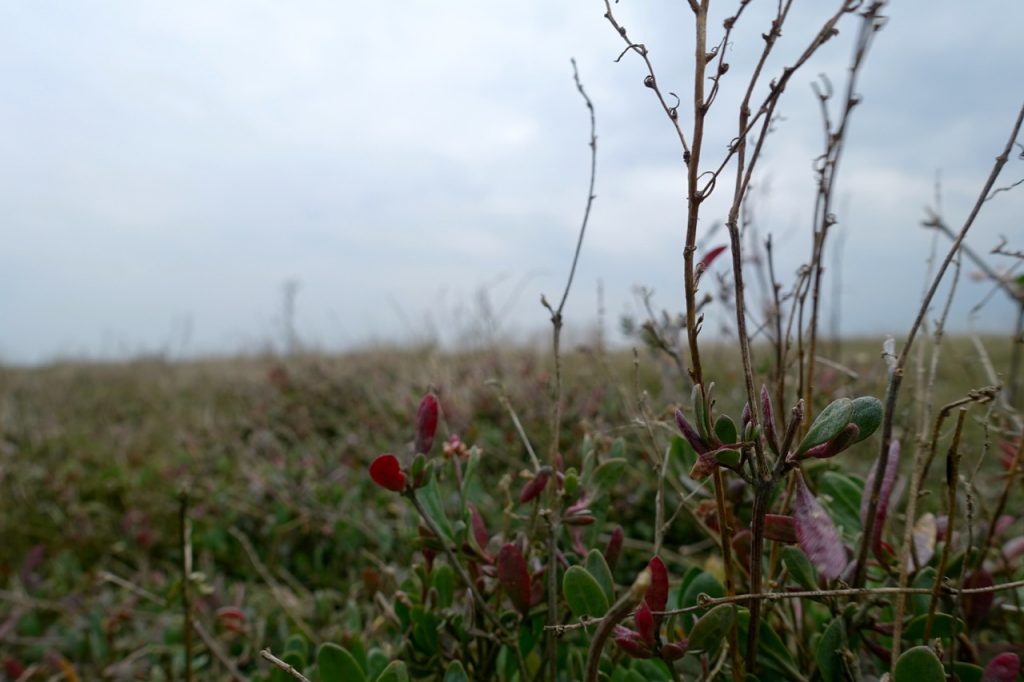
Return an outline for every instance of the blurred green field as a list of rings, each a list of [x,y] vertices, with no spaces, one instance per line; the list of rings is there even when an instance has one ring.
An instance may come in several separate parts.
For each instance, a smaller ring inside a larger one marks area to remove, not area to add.
[[[226,668],[211,647],[251,680],[270,673],[258,654],[265,646],[280,651],[290,634],[301,633],[314,645],[326,640],[350,644],[355,636],[388,652],[400,643],[400,634],[374,594],[391,595],[415,562],[416,522],[401,501],[370,484],[365,467],[381,451],[406,456],[413,436],[412,418],[421,394],[432,388],[440,394],[445,418],[442,435],[454,433],[483,451],[472,498],[493,525],[512,509],[521,481],[511,474],[524,468],[528,457],[500,396],[504,394],[538,449],[549,443],[551,355],[545,350],[495,350],[450,355],[429,349],[289,358],[238,358],[177,363],[154,360],[117,364],[68,363],[33,369],[0,368],[0,659],[7,667],[0,679],[15,680],[19,667],[33,679],[183,680],[180,497],[187,490],[194,553],[195,617],[204,635],[196,641],[196,679],[226,679]],[[622,445],[632,466],[617,485],[606,516],[627,529],[625,565],[629,572],[649,557],[653,500],[649,439],[638,415],[646,408],[660,443],[669,444],[671,409],[689,396],[672,363],[650,351],[631,352],[570,349],[565,358],[565,414],[560,446],[567,465],[575,466],[585,446],[601,456]],[[879,339],[846,340],[833,358],[842,368],[819,364],[818,404],[842,395],[882,395],[886,373]],[[972,341],[947,339],[936,388],[936,406],[991,382]],[[705,374],[716,381],[720,408],[737,416],[742,405],[742,372],[734,347],[709,345],[705,350]],[[701,562],[700,536],[692,520],[682,513],[669,534],[668,551],[680,562]],[[962,453],[968,463],[985,454],[984,408],[972,410]],[[877,436],[863,446],[821,465],[864,473],[875,454]],[[916,370],[911,362],[896,423],[909,427],[917,412]],[[978,483],[982,490],[999,483],[998,454],[988,453]],[[986,338],[993,367],[1006,368],[1010,340]],[[770,354],[759,348],[756,363],[761,379],[770,371]],[[935,495],[922,504],[935,508]]]

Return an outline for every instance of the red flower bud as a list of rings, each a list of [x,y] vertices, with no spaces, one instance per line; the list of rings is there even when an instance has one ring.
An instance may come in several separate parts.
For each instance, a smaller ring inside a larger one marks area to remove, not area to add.
[[[1012,652],[1004,652],[993,658],[986,666],[983,673],[982,682],[1015,682],[1019,677],[1021,666],[1019,656]]]
[[[654,556],[647,565],[651,575],[651,583],[645,595],[645,601],[652,611],[661,611],[665,610],[669,590],[667,569],[660,557]]]
[[[625,653],[634,658],[650,658],[654,655],[652,650],[637,632],[621,626],[615,626],[613,633],[613,638],[617,646],[622,649]]]
[[[766,514],[764,532],[764,537],[771,540],[791,544],[796,544],[798,540],[796,532],[794,518],[788,515]]]
[[[654,617],[649,606],[645,603],[641,603],[635,614],[634,619],[637,629],[637,633],[644,642],[651,646],[655,644],[655,635],[656,627]]]
[[[497,559],[497,568],[498,580],[515,607],[524,615],[529,611],[532,598],[530,577],[525,560],[519,548],[514,543],[508,543],[503,546],[499,552]]]
[[[604,552],[604,557],[609,567],[614,570],[620,555],[624,539],[624,533],[621,526],[617,526],[613,531]]]
[[[540,495],[546,487],[552,472],[551,466],[542,466],[535,476],[523,486],[519,498],[521,503],[525,503],[531,501]]]
[[[688,647],[688,641],[684,639],[679,641],[666,644],[661,647],[660,654],[661,658],[667,662],[671,662],[680,658],[686,654]]]
[[[382,454],[373,461],[368,469],[372,479],[378,486],[397,492],[402,492],[406,485],[406,475],[402,470],[398,459],[392,454]]]
[[[415,453],[428,454],[432,446],[438,423],[438,401],[434,394],[428,393],[421,400],[416,417],[416,430]]]

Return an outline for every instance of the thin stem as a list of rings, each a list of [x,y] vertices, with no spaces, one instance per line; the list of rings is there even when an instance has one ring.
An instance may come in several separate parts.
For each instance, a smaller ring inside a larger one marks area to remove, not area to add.
[[[183,490],[180,495],[179,502],[179,523],[181,554],[182,588],[181,594],[183,614],[183,632],[185,660],[185,676],[186,682],[191,682],[193,678],[193,640],[191,596],[192,557],[191,538],[191,526],[188,513],[189,502],[187,490]]]
[[[585,678],[586,682],[596,682],[598,678],[600,659],[605,645],[615,626],[633,612],[635,608],[639,605],[651,583],[651,578],[649,570],[645,568],[638,576],[628,591],[614,604],[606,615],[602,617],[592,639],[587,656]],[[548,631],[552,634],[564,632],[567,626],[556,626]],[[577,625],[583,626],[595,622],[592,620]]]

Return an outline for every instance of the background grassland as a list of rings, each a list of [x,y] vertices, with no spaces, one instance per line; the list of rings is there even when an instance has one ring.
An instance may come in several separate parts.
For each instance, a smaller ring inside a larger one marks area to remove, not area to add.
[[[37,369],[0,369],[0,658],[54,674],[65,661],[81,679],[180,679],[183,663],[181,590],[180,492],[188,490],[197,586],[196,621],[245,675],[268,674],[257,653],[266,645],[280,650],[290,633],[302,632],[312,641],[350,642],[356,633],[387,650],[400,636],[373,594],[392,594],[416,560],[417,524],[404,504],[371,484],[365,469],[376,453],[390,451],[406,457],[413,433],[412,416],[424,390],[438,390],[446,419],[441,433],[454,433],[483,452],[471,498],[493,525],[512,512],[521,482],[507,472],[523,470],[528,455],[500,398],[502,390],[535,444],[546,445],[550,420],[550,352],[504,349],[452,354],[427,348],[288,358],[236,358],[178,363],[146,360],[123,364],[62,363]],[[621,446],[632,463],[611,497],[609,513],[631,538],[618,577],[622,582],[649,558],[653,501],[649,438],[637,418],[640,404],[662,428],[654,429],[662,447],[671,440],[671,408],[689,397],[672,363],[652,352],[604,351],[592,346],[575,348],[565,355],[565,420],[560,442],[567,466],[578,466],[583,448],[593,448],[599,459]],[[843,395],[883,395],[885,371],[880,338],[844,341],[834,359],[850,370],[820,366],[817,408]],[[936,388],[936,406],[991,382],[973,343],[964,337],[946,340]],[[743,387],[736,349],[721,343],[705,348],[705,373],[722,387]],[[668,535],[667,551],[680,562],[704,562],[693,520],[682,513]],[[877,437],[822,465],[863,473],[876,450]],[[973,410],[963,456],[972,463],[985,453],[984,409]],[[224,671],[203,642],[198,642],[197,679],[222,679]],[[1005,339],[984,339],[994,367],[1006,367],[1011,344]],[[897,423],[911,425],[915,404],[912,370]],[[998,484],[998,454],[987,453],[980,487]],[[740,395],[717,390],[721,409],[739,417]],[[770,365],[766,349],[758,349],[759,375],[765,377]],[[245,622],[232,621],[231,608],[241,609]],[[1015,518],[1022,505],[1018,495],[1010,501]]]

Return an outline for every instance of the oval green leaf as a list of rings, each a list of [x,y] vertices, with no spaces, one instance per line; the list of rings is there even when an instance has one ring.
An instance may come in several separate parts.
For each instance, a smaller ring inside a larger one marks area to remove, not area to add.
[[[782,548],[781,556],[783,563],[787,569],[790,577],[800,586],[807,590],[814,590],[818,589],[817,573],[810,561],[798,547],[788,546]]]
[[[723,414],[716,419],[714,426],[714,431],[716,436],[720,443],[725,444],[733,444],[738,442],[738,434],[736,425],[730,417]]]
[[[931,648],[924,646],[917,646],[904,652],[897,661],[893,671],[893,682],[945,682],[946,678],[943,666]]]
[[[689,633],[688,644],[690,650],[699,650],[713,653],[722,643],[735,622],[736,618],[736,608],[730,604],[722,604],[713,608],[698,620]]]
[[[468,676],[460,661],[455,660],[450,663],[445,672],[442,682],[469,682]]]
[[[403,661],[392,661],[381,673],[376,679],[376,682],[409,682],[409,677],[406,665]]]
[[[720,598],[725,596],[725,590],[721,583],[712,575],[707,572],[701,572],[689,582],[679,603],[681,608],[689,608],[697,605],[699,595],[704,593],[713,598]]]
[[[963,621],[945,613],[935,613],[931,630],[929,640],[936,637],[949,638],[965,630],[965,625]],[[911,639],[923,639],[928,617],[926,613],[914,618],[907,626],[904,631],[904,637]]]
[[[817,644],[815,652],[815,657],[821,677],[824,682],[844,682],[845,678],[842,650],[846,647],[846,633],[843,619],[840,615],[834,619],[825,630]]]
[[[607,599],[609,604],[614,600],[614,581],[611,571],[603,554],[600,550],[592,549],[588,554],[586,560],[586,569],[597,581],[601,587]]]
[[[799,455],[811,448],[831,440],[849,423],[853,412],[853,402],[847,398],[840,398],[827,406],[818,416],[815,420],[797,449],[795,454]]]
[[[853,442],[856,443],[866,439],[875,432],[881,423],[883,416],[883,406],[880,400],[872,396],[863,396],[852,401],[853,411],[849,421],[859,426],[859,434]]]
[[[594,473],[594,482],[598,488],[608,492],[621,478],[627,464],[627,460],[623,458],[612,458],[604,461],[597,467]]]
[[[317,664],[321,682],[366,682],[366,675],[355,659],[347,650],[336,644],[327,642],[321,645],[317,654]]]
[[[603,590],[597,580],[585,569],[581,566],[572,566],[566,571],[563,581],[563,593],[570,608],[576,616],[600,617],[606,613],[609,607],[609,602]]]

